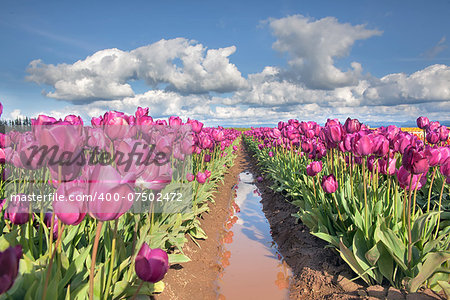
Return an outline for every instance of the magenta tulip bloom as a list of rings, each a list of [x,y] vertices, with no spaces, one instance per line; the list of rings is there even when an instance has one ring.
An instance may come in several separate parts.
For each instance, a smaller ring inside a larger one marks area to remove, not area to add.
[[[410,173],[417,174],[427,173],[429,168],[429,163],[424,151],[420,151],[420,150],[412,146],[409,146],[405,151],[402,160],[402,164],[406,170],[410,172]]]
[[[208,170],[205,170],[205,174],[208,179],[211,175],[212,173],[212,172]]]
[[[326,136],[328,141],[332,143],[336,143],[340,142],[343,138],[343,132],[341,124],[337,123],[339,124],[331,125],[329,125],[324,128],[325,132],[324,132]]]
[[[92,196],[93,201],[89,201],[88,206],[90,215],[95,218],[102,221],[113,220],[118,218],[132,207],[133,202],[128,199],[130,194],[134,195],[134,190],[135,174],[129,173],[123,177],[111,165],[105,166],[96,165],[92,170],[88,179],[88,195]]]
[[[450,147],[441,147],[439,148],[441,156],[439,164],[442,165],[447,159],[448,158],[450,157]]]
[[[158,248],[152,250],[145,242],[141,248],[136,257],[135,262],[135,269],[136,273],[141,280],[148,282],[155,283],[163,279],[169,268],[169,264],[168,257],[167,253],[163,250]]]
[[[440,139],[440,141],[444,141],[443,142],[447,141],[449,134],[449,129],[445,126],[440,126],[437,131],[439,135]]]
[[[0,294],[7,292],[12,286],[18,274],[19,266],[19,262],[22,257],[22,247],[19,245],[7,248],[4,252],[0,252]]]
[[[361,127],[361,124],[358,119],[354,119],[348,118],[347,119],[344,125],[344,129],[346,132],[347,133],[354,133],[359,131]]]
[[[188,173],[186,176],[186,178],[188,182],[192,182],[195,178],[195,177],[192,173]]]
[[[385,158],[383,158],[379,160],[379,165],[380,173],[386,175],[388,174],[387,165],[387,159]],[[391,175],[395,174],[396,168],[396,159],[394,158],[390,158],[389,161],[389,175]]]
[[[306,171],[307,175],[312,177],[317,175],[322,169],[322,161],[313,161],[306,167]]]
[[[207,175],[206,174],[202,172],[198,172],[196,177],[198,182],[201,184],[205,183],[207,178]]]
[[[20,199],[26,199],[27,195],[25,194],[17,194],[15,198],[11,199],[6,208],[4,217],[9,220],[16,225],[21,225],[27,223],[29,219],[30,215],[30,203],[27,201],[20,201]]]
[[[338,188],[338,184],[334,175],[332,174],[331,174],[327,176],[323,176],[322,181],[322,186],[323,190],[327,193],[332,193],[336,192],[337,188]]]
[[[427,180],[426,174],[416,175],[412,174],[406,170],[402,165],[397,172],[397,177],[400,187],[406,190],[410,190],[410,184],[411,176],[413,176],[412,183],[412,189],[419,189],[424,185],[426,184]],[[420,181],[419,179],[420,176]]]
[[[427,159],[428,159],[429,165],[431,167],[433,167],[439,164],[441,157],[441,153],[438,147],[431,147],[427,146],[424,152]]]
[[[367,135],[356,135],[355,138],[356,142],[354,143],[353,152],[358,155],[361,156],[366,156],[372,154],[374,146],[373,143],[372,139]]]
[[[57,195],[64,195],[64,199],[67,201],[53,201],[53,207],[54,211],[58,219],[63,223],[67,225],[78,225],[84,218],[86,214],[87,210],[87,199],[83,198],[86,193],[86,187],[83,186],[83,182],[77,185],[72,182],[67,182],[60,185],[57,191]]]
[[[258,182],[262,182],[263,181],[263,177],[262,176],[258,176],[257,179]]]
[[[211,160],[211,155],[207,154],[204,156],[204,161],[206,162],[210,162]]]
[[[192,128],[192,131],[195,133],[199,133],[201,132],[203,127],[203,123],[200,122],[196,120],[188,120],[188,124],[190,124]]]
[[[446,158],[448,159],[440,166],[440,172],[446,177],[450,177],[450,158]]]
[[[272,151],[269,151],[268,154],[269,157],[273,157],[274,155]]]
[[[427,131],[426,136],[426,140],[431,144],[435,144],[439,142],[440,140],[440,136],[438,132],[434,131]]]
[[[418,118],[416,122],[417,122],[417,126],[421,129],[426,129],[428,127],[429,123],[430,123],[428,118],[423,116],[422,116]]]
[[[1,102],[0,103],[0,117],[2,114],[3,110],[3,106]]]
[[[169,117],[169,126],[173,127],[177,127],[181,126],[183,122],[182,121],[180,117],[176,116],[173,116]]]

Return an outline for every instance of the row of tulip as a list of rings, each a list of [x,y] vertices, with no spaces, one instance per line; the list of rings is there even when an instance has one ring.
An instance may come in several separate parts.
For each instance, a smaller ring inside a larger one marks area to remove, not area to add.
[[[266,175],[274,182],[273,188],[287,195],[292,203],[299,208],[297,216],[310,228],[312,234],[328,242],[361,279],[368,284],[382,284],[388,282],[393,286],[406,288],[410,291],[415,291],[423,285],[450,293],[448,282],[450,270],[450,199],[448,191],[450,184],[450,148],[447,142],[449,132],[446,127],[425,118],[418,118],[419,127],[424,128],[426,138],[422,140],[411,134],[393,126],[370,129],[355,119],[348,118],[343,125],[337,120],[328,120],[324,127],[312,122],[301,122],[294,120],[279,123],[277,128],[253,128],[244,135],[245,144],[253,151]]]
[[[31,120],[31,128],[16,128],[0,136],[1,187],[0,250],[0,299],[117,299],[157,293],[164,289],[163,277],[171,264],[189,261],[183,253],[183,246],[189,235],[194,239],[206,238],[198,216],[208,210],[208,202],[212,201],[215,188],[233,162],[241,134],[234,130],[204,127],[200,121],[188,119],[185,124],[179,117],[171,117],[167,120],[154,120],[148,113],[148,109],[138,108],[134,115],[111,111],[91,120],[91,126],[85,125],[79,116],[69,115],[62,120],[43,115]],[[37,208],[16,198],[30,199],[32,194],[61,195],[65,198],[98,195],[114,197],[113,201],[94,196],[90,201],[52,201],[49,206],[42,205]],[[183,195],[187,204],[181,208],[168,199],[158,199],[163,195]],[[122,163],[119,153],[135,154],[129,163]],[[36,149],[47,151],[48,157],[36,156]],[[138,163],[144,157],[148,157],[152,164]],[[140,194],[142,202],[129,201]],[[160,195],[150,200],[150,195]],[[158,159],[165,158],[161,164]]]

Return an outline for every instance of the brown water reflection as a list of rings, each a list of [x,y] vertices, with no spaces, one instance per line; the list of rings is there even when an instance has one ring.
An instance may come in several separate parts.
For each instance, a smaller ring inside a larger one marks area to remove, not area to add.
[[[222,236],[222,251],[219,263],[222,266],[218,281],[219,291],[218,299],[224,300],[245,299],[288,299],[288,289],[290,281],[290,269],[279,254],[270,234],[270,226],[262,210],[260,193],[254,183],[253,175],[245,171],[239,175],[239,181],[235,188],[235,195],[229,217],[224,227],[224,232]]]

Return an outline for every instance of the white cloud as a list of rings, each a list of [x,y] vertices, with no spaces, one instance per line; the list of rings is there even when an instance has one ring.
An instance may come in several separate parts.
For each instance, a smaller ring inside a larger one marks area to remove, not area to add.
[[[450,66],[436,64],[409,75],[402,73],[390,74],[383,77],[372,84],[364,93],[366,99],[366,103],[372,105],[378,105],[382,104],[389,105],[393,105],[415,103],[420,103],[432,101],[450,101]]]
[[[450,67],[446,65],[433,65],[410,74],[401,73],[391,74],[378,78],[362,73],[362,65],[352,61],[350,70],[340,70],[335,65],[335,59],[348,56],[355,41],[381,34],[376,30],[366,29],[364,25],[343,24],[331,17],[315,20],[297,15],[279,19],[272,19],[268,21],[277,40],[272,46],[276,50],[288,54],[288,67],[265,66],[262,71],[243,78],[237,67],[229,61],[229,56],[237,50],[235,46],[218,49],[208,49],[201,44],[182,38],[161,41],[129,51],[114,49],[103,50],[73,64],[47,65],[38,60],[30,63],[28,80],[54,87],[46,96],[85,105],[71,105],[61,110],[46,112],[59,118],[72,113],[82,115],[86,120],[110,110],[117,110],[132,114],[138,106],[149,107],[151,115],[156,118],[178,115],[185,120],[189,117],[202,121],[207,125],[242,125],[275,124],[280,120],[295,118],[303,120],[313,120],[323,123],[329,118],[339,118],[343,121],[349,116],[373,123],[414,121],[419,115],[427,115],[430,119],[450,122]],[[144,80],[152,89],[140,94],[135,94],[131,84],[133,80]],[[208,92],[229,93],[225,98]]]
[[[10,114],[11,119],[14,120],[19,118],[20,119],[24,118],[26,116],[22,115],[22,114],[20,109],[14,109]]]
[[[309,88],[316,89],[330,89],[357,84],[359,78],[362,71],[361,65],[356,62],[351,62],[351,69],[347,71],[343,71],[337,68],[334,64],[334,59],[343,57],[348,55],[352,46],[357,40],[366,39],[375,35],[381,35],[380,31],[366,29],[364,25],[358,25],[354,26],[347,23],[339,23],[337,19],[333,17],[327,17],[319,20],[315,20],[299,15],[295,15],[279,19],[269,19],[269,24],[277,40],[274,42],[273,47],[277,51],[288,54],[289,58],[288,62],[291,68],[287,70],[285,75],[291,79],[304,84]]]
[[[45,64],[40,60],[34,60],[29,65],[27,79],[36,83],[48,85],[54,88],[54,92],[44,92],[47,97],[77,102],[78,101],[89,102],[99,100],[108,100],[135,96],[130,82],[134,80],[145,80],[152,88],[157,88],[159,84],[168,84],[167,89],[183,93],[231,92],[246,86],[246,82],[235,65],[230,62],[228,57],[236,51],[236,46],[216,49],[208,49],[201,44],[182,38],[178,38],[170,40],[161,40],[152,44],[138,48],[128,52],[117,49],[107,49],[99,51],[88,57],[73,64]]]

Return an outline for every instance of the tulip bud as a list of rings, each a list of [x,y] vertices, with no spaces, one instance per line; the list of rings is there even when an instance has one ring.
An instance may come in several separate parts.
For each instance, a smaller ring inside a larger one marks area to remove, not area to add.
[[[428,127],[429,123],[429,119],[426,117],[422,116],[420,117],[416,120],[417,124],[417,126],[421,129],[426,129]]]
[[[205,174],[208,179],[211,175],[212,173],[212,172],[208,170],[205,170]]]
[[[338,186],[338,184],[333,174],[331,174],[327,176],[323,176],[322,181],[322,186],[323,190],[327,193],[333,193],[337,190]]]
[[[19,245],[7,248],[4,252],[0,252],[0,276],[1,280],[0,285],[0,294],[7,292],[12,286],[18,274],[19,262],[22,257],[22,247]]]
[[[157,248],[152,250],[145,242],[141,248],[136,257],[135,262],[135,269],[136,273],[141,280],[148,282],[155,283],[163,279],[169,268],[168,255],[164,250]]]

